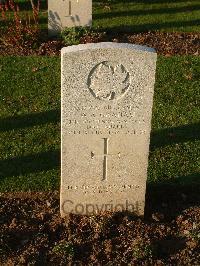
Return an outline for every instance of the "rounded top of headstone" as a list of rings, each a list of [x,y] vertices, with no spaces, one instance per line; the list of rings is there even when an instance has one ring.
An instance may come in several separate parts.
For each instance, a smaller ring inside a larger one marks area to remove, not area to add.
[[[61,53],[62,55],[66,53],[82,51],[86,50],[97,49],[104,49],[108,48],[115,49],[125,49],[132,50],[137,51],[135,50],[151,53],[156,53],[155,49],[145,46],[132,44],[126,43],[105,42],[104,42],[99,42],[101,43],[93,43],[74,45],[62,48],[61,51]]]

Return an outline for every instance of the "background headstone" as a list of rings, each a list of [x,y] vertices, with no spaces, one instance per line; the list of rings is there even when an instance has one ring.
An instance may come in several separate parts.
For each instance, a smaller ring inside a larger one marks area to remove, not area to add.
[[[73,46],[62,49],[62,146],[61,211],[62,217],[68,212],[86,214],[109,210],[114,211],[127,209],[143,216],[144,211],[149,145],[153,96],[157,55],[153,49],[142,46],[128,44],[106,43]]]
[[[63,28],[67,27],[82,26],[91,26],[92,24],[92,0],[48,0],[48,31],[50,36],[54,36],[59,34]]]

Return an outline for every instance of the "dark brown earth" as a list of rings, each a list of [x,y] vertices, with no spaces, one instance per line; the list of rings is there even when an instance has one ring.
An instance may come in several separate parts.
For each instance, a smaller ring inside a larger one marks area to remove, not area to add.
[[[160,187],[156,186],[147,189],[146,210],[146,214],[144,218],[137,218],[129,213],[109,213],[90,217],[74,215],[69,215],[66,219],[61,219],[59,213],[59,196],[58,192],[46,193],[0,193],[0,265],[116,265],[200,265],[200,201],[199,188],[186,188]]]
[[[81,43],[98,42],[104,41],[122,42],[138,44],[142,45],[146,45],[150,47],[155,48],[158,54],[166,56],[179,55],[200,55],[200,33],[181,33],[173,32],[175,33],[159,32],[146,32],[148,33],[119,34],[105,33],[101,33],[93,35],[88,35],[83,37],[80,41]],[[37,49],[33,49],[25,46],[20,48],[15,46],[6,46],[0,43],[0,55],[60,55],[60,49],[65,46],[63,42],[58,40],[40,41]]]

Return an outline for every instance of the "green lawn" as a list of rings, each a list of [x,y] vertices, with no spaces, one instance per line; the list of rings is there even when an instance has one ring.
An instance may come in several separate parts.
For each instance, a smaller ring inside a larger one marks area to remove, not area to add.
[[[59,189],[60,175],[60,57],[0,57],[0,82],[1,86],[0,95],[0,191],[43,190]],[[200,184],[198,169],[200,143],[199,138],[200,127],[198,123],[200,113],[198,109],[200,77],[200,58],[191,56],[164,57],[159,56],[157,64],[157,71],[154,102],[151,143],[148,177],[149,182],[158,184],[164,182],[176,184]]]
[[[162,0],[151,0],[147,1],[143,0],[139,1],[116,0],[106,1],[110,3],[107,8],[106,6],[100,3],[103,1],[95,1],[93,6],[93,10],[94,26],[98,26],[102,27],[107,30],[114,31],[127,31],[136,32],[157,30],[162,31],[176,31],[195,32],[199,32],[200,28],[200,1],[183,1],[177,0],[173,1],[169,0],[164,1]]]
[[[173,1],[171,0],[131,0],[115,0],[99,1],[93,0],[93,27],[100,27],[105,30],[109,30],[113,32],[120,31],[129,31],[134,32],[158,30],[161,31],[171,31],[200,32],[200,4],[199,0],[192,0],[188,1],[178,0]],[[41,0],[40,27],[43,29],[47,29],[47,0]],[[30,4],[28,0],[15,0],[19,5],[22,12],[27,13],[27,9],[30,9]]]

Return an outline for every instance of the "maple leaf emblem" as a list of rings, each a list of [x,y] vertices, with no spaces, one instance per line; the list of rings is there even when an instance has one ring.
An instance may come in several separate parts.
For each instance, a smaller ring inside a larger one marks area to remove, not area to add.
[[[120,98],[128,89],[130,84],[130,76],[123,65],[112,62],[111,62],[106,61],[99,64],[91,71],[88,82],[89,82],[89,88],[94,97],[100,100],[112,100]]]

